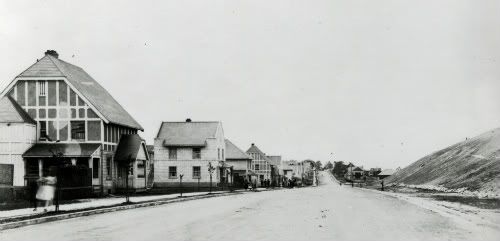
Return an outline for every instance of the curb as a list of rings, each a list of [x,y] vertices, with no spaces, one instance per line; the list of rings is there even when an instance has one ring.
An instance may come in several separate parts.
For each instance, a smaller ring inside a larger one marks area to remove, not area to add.
[[[134,209],[144,207],[148,207],[180,202],[202,199],[217,197],[236,195],[241,194],[240,192],[230,192],[226,193],[222,193],[207,195],[194,196],[182,198],[177,198],[168,200],[164,200],[150,201],[140,203],[121,206],[112,207],[104,208],[98,208],[91,210],[83,211],[79,211],[57,215],[30,219],[8,223],[0,224],[0,231],[10,229],[31,225],[39,224],[49,222],[61,220],[87,216],[98,214],[113,212],[117,211]]]

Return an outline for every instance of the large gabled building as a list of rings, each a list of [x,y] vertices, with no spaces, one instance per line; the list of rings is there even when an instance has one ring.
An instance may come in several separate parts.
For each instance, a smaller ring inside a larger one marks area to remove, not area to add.
[[[47,175],[52,167],[78,166],[89,169],[91,173],[88,177],[81,176],[84,184],[90,186],[93,192],[100,193],[113,192],[117,183],[122,182],[125,177],[117,175],[121,166],[113,160],[118,142],[122,134],[136,134],[143,129],[139,123],[96,81],[81,68],[60,59],[56,51],[48,50],[42,58],[17,76],[0,95],[0,98],[11,98],[36,124],[34,143],[26,146],[21,150],[24,163],[24,170],[14,170],[14,173],[23,173],[24,184],[41,176]],[[21,139],[26,139],[30,133],[18,133]],[[17,177],[16,185],[22,185]],[[3,127],[1,131],[10,131]]]

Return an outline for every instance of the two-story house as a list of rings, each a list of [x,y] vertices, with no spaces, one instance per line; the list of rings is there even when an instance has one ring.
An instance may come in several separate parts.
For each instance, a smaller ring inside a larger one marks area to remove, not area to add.
[[[267,180],[271,180],[271,167],[270,163],[271,161],[253,142],[250,147],[246,152],[252,159],[252,164],[251,162],[252,170],[257,176],[257,180],[252,180],[257,183],[257,187],[262,185],[262,181]]]
[[[160,127],[154,142],[154,187],[159,189],[166,188],[179,188],[181,184],[181,175],[182,177],[182,187],[191,190],[198,190],[195,188],[201,188],[205,189],[210,186],[214,188],[226,182],[228,178],[228,169],[225,163],[225,150],[226,146],[224,137],[224,133],[221,122],[194,122],[188,119],[184,122],[163,122]]]
[[[51,169],[59,169],[69,166],[78,166],[91,171],[90,176],[82,172],[81,177],[71,179],[80,180],[91,188],[96,193],[104,193],[113,192],[115,185],[119,180],[118,171],[119,165],[113,162],[116,148],[122,134],[136,134],[139,130],[143,131],[142,127],[103,87],[81,68],[60,59],[58,53],[53,50],[48,50],[43,57],[17,76],[0,95],[0,99],[7,95],[31,117],[36,125],[35,134],[35,143],[25,146],[25,150],[16,150],[22,152],[22,160],[15,160],[19,162],[24,162],[24,170],[14,170],[15,173],[23,173],[25,186],[29,180],[36,180],[38,177],[48,175]],[[29,139],[30,132],[23,133],[19,132],[20,139]],[[1,131],[8,131],[4,127]]]

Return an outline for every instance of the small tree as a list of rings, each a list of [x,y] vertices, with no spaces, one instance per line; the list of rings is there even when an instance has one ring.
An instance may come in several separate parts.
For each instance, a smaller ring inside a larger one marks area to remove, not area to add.
[[[332,163],[329,161],[327,163],[323,168],[324,169],[332,169],[334,167]]]
[[[209,162],[208,167],[208,169],[210,177],[210,187],[209,191],[210,195],[212,191],[212,178],[213,172],[215,169],[216,168],[212,166],[211,162]]]
[[[316,160],[315,165],[316,170],[322,170],[322,162],[321,161],[317,161]]]

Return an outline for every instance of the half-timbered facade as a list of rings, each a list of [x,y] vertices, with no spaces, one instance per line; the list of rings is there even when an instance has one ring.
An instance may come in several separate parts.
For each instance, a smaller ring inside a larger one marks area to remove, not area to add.
[[[113,161],[116,148],[122,134],[134,134],[143,129],[117,101],[96,81],[81,68],[61,60],[56,51],[48,50],[43,57],[16,77],[0,95],[0,97],[9,96],[36,122],[36,142],[23,154],[25,165],[25,180],[28,181],[47,174],[50,167],[69,165],[79,165],[91,169],[92,188],[96,192],[104,193],[113,192],[117,180],[117,166]]]
[[[252,160],[251,164],[252,170],[257,176],[258,181],[256,179],[257,186],[260,186],[261,182],[265,180],[271,180],[271,167],[270,163],[271,161],[253,142],[250,147],[247,151],[246,153],[252,158]]]

